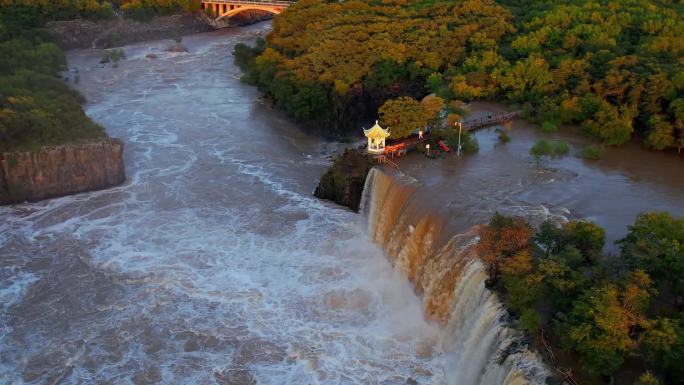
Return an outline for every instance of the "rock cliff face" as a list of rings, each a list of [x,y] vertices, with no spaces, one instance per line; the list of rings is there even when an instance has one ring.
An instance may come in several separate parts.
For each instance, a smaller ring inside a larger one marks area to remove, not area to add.
[[[358,213],[366,178],[373,164],[370,158],[355,150],[346,150],[343,155],[335,160],[332,166],[323,176],[319,184],[314,193],[317,198],[331,200],[339,204],[350,208]]]
[[[88,20],[77,20],[55,21],[47,23],[46,27],[55,37],[59,45],[65,49],[88,48],[110,48],[147,40],[174,38],[187,34],[209,31],[214,29],[204,22],[199,14],[182,13],[168,16],[159,16],[144,22],[123,18],[94,21]]]
[[[157,16],[148,21],[138,21],[131,19],[119,17],[111,19],[94,21],[80,19],[76,20],[54,21],[47,23],[46,27],[55,37],[58,44],[64,49],[95,48],[110,48],[148,40],[175,38],[189,34],[210,31],[214,29],[247,25],[266,20],[272,19],[273,15],[263,11],[244,11],[232,17],[216,21],[203,12],[189,13],[182,13],[166,16]]]
[[[123,159],[123,143],[117,139],[105,138],[84,143],[48,146],[36,151],[14,152],[7,152],[0,154],[0,205],[24,201],[31,201],[81,192],[102,189],[123,183],[125,179]]]

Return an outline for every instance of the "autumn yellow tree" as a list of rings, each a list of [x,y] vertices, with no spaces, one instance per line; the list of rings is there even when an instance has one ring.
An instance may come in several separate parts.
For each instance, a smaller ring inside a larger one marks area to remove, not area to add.
[[[431,94],[423,98],[421,102],[422,107],[425,111],[428,122],[434,127],[440,127],[441,114],[445,107],[445,101],[441,98],[435,95]]]
[[[379,114],[383,125],[390,130],[393,138],[401,138],[409,136],[417,130],[424,129],[428,122],[428,115],[423,105],[414,99],[409,97],[401,97],[397,99],[389,100],[383,104],[379,110]]]

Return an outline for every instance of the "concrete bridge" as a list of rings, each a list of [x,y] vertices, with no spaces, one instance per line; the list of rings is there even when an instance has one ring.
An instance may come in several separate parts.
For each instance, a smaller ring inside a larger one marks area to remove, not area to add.
[[[274,14],[279,14],[286,8],[295,3],[295,1],[271,0],[201,0],[202,9],[214,15],[216,21],[229,18],[241,12],[249,10],[256,10],[268,12]]]

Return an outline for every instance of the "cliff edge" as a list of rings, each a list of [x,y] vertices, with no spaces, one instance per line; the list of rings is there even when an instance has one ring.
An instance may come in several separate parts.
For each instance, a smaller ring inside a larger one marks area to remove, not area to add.
[[[335,159],[332,166],[322,177],[314,193],[317,198],[330,200],[358,212],[365,183],[366,178],[373,165],[372,159],[356,150],[346,150],[341,156]]]
[[[7,204],[25,201],[33,201],[88,191],[97,190],[121,184],[126,180],[123,159],[123,142],[118,139],[104,138],[85,142],[43,147],[37,150],[0,153],[0,204]]]

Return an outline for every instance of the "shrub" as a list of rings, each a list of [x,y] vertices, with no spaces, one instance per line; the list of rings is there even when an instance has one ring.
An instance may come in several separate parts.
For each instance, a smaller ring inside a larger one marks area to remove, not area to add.
[[[553,150],[553,154],[554,156],[558,156],[567,155],[569,152],[569,146],[567,142],[560,140],[552,143]]]
[[[503,143],[507,143],[511,141],[511,138],[507,131],[504,129],[499,128],[499,129],[496,130],[498,137],[499,141]]]
[[[652,373],[647,371],[639,377],[637,381],[633,384],[636,385],[660,385],[661,383]]]
[[[539,160],[545,156],[553,156],[553,147],[548,141],[541,139],[534,144],[531,148],[529,152],[535,159]]]
[[[475,153],[479,151],[479,143],[476,137],[471,135],[467,139],[463,144],[462,142],[462,148],[465,153]]]
[[[109,50],[104,53],[99,63],[104,64],[113,63],[113,67],[117,67],[119,61],[126,58],[125,52],[120,49],[115,49],[113,50]]]
[[[580,153],[580,157],[584,159],[591,160],[598,160],[602,158],[603,154],[603,149],[601,146],[595,145],[589,145],[585,147],[584,147]]]
[[[569,150],[569,146],[566,142],[561,140],[553,142],[550,142],[543,139],[539,139],[531,148],[529,152],[538,162],[544,157],[559,157],[568,154]]]
[[[544,121],[541,127],[543,132],[548,133],[553,133],[557,131],[558,127],[558,125],[553,122],[549,121]]]

